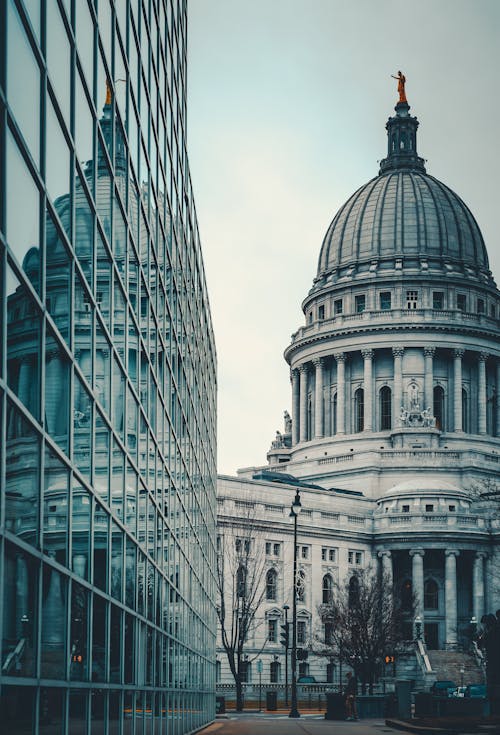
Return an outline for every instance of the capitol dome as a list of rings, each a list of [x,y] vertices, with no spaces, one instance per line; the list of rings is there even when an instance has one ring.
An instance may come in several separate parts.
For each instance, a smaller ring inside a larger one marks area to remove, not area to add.
[[[417,119],[409,115],[409,104],[399,103],[396,107],[396,115],[388,120],[388,155],[381,163],[379,175],[358,189],[339,210],[328,229],[321,248],[315,283],[320,286],[332,279],[372,272],[374,268],[381,271],[397,268],[404,270],[419,268],[423,261],[428,272],[440,274],[453,272],[492,283],[486,249],[480,230],[470,210],[458,195],[443,183],[426,173],[423,159],[418,156],[416,146]]]

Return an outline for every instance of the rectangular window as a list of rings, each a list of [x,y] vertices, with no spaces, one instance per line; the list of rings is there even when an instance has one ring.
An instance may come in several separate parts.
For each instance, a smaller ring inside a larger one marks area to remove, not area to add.
[[[443,309],[444,307],[444,293],[442,292],[433,292],[433,309]]]
[[[418,298],[418,291],[414,290],[409,290],[406,292],[407,308],[408,310],[412,310],[417,308]]]
[[[322,561],[326,561],[335,562],[336,560],[336,549],[323,547],[321,551],[321,553]]]
[[[311,310],[308,314],[308,323],[311,324],[312,324],[313,320],[313,313]]]
[[[354,552],[352,551],[348,551],[348,562],[349,564],[353,564],[354,560]]]
[[[277,638],[277,623],[276,619],[269,619],[268,622],[268,641],[271,642],[276,642]]]
[[[466,295],[464,294],[457,294],[457,309],[462,311],[466,311]]]
[[[267,555],[271,555],[271,552],[272,546],[271,542],[266,542],[265,546],[266,554]]]
[[[360,294],[355,296],[355,309],[357,313],[360,313],[365,311],[366,305],[366,298],[364,294]]]
[[[343,310],[343,303],[342,299],[338,299],[334,301],[334,314],[339,315],[337,314],[342,314]]]
[[[496,305],[492,304],[490,306],[490,316],[491,318],[495,318],[496,313],[495,306]]]
[[[320,320],[324,320],[325,316],[325,307],[324,305],[320,305],[318,308],[318,319]]]
[[[277,543],[276,542],[273,546],[273,552],[274,556],[278,556],[279,558],[281,551],[281,544]]]
[[[478,298],[477,301],[477,312],[480,314],[484,314],[485,312],[485,303],[483,299]]]
[[[302,559],[308,559],[309,557],[309,547],[307,546],[302,546],[301,549],[301,554],[300,554]]]
[[[403,505],[402,508],[402,512],[405,513],[409,513],[410,509],[410,506],[408,505]]]
[[[434,510],[434,505],[432,504],[426,504],[425,507],[425,512],[433,512]]]
[[[363,561],[363,556],[362,552],[359,551],[355,553],[355,564],[357,565],[361,565]]]
[[[298,621],[297,624],[297,644],[305,644],[306,642],[306,622],[304,621]]]
[[[380,310],[390,310],[391,308],[391,292],[382,292],[379,294],[379,298]]]
[[[449,505],[449,512],[455,512],[456,508],[456,506],[454,505]]]

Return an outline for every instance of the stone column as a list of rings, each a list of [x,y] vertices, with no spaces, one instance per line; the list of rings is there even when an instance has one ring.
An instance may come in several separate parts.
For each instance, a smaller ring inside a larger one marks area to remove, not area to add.
[[[363,382],[364,398],[364,431],[373,431],[373,371],[372,373],[374,351],[371,349],[361,350],[364,362],[364,378]]]
[[[299,430],[300,442],[307,441],[307,384],[308,368],[306,364],[304,364],[299,367],[300,377],[300,428]]]
[[[431,416],[433,413],[433,388],[434,384],[433,369],[433,359],[435,354],[436,348],[432,346],[424,347],[424,409],[430,409]]]
[[[465,351],[462,349],[454,349],[454,428],[454,432],[460,432],[463,430],[462,403],[462,359]]]
[[[392,352],[394,361],[394,365],[393,369],[394,373],[394,383],[393,404],[394,426],[397,426],[396,421],[397,417],[400,416],[402,403],[402,363],[404,351],[404,347],[393,347]]]
[[[484,560],[487,555],[483,552],[477,552],[474,559],[473,570],[473,587],[472,591],[473,597],[473,613],[476,619],[479,624],[485,611],[485,596],[484,573]]]
[[[296,369],[291,370],[292,394],[292,412],[293,416],[292,425],[292,445],[294,446],[299,443],[300,412],[300,396],[299,375],[299,371]]]
[[[454,649],[457,645],[457,585],[456,560],[459,554],[459,550],[445,550],[445,625],[446,635],[445,644],[447,649]]]
[[[382,572],[384,581],[386,580],[392,587],[393,581],[393,573],[392,556],[390,550],[384,550],[378,552],[378,556],[381,561]]]
[[[478,434],[486,434],[486,404],[487,400],[486,391],[486,361],[488,357],[488,353],[484,352],[480,352],[478,356]]]
[[[422,622],[422,629],[423,631],[424,619],[424,566],[423,562],[425,551],[421,548],[410,550],[410,556],[412,559],[412,591],[415,597],[415,606],[414,617],[420,616]]]
[[[337,434],[345,434],[345,366],[346,354],[342,352],[334,354],[337,366]]]
[[[498,359],[496,365],[496,436],[500,438],[500,359]]]
[[[324,408],[323,393],[323,372],[324,362],[323,358],[317,358],[313,361],[315,368],[315,421],[314,434],[315,438],[322,438],[324,435],[324,413],[323,406]]]

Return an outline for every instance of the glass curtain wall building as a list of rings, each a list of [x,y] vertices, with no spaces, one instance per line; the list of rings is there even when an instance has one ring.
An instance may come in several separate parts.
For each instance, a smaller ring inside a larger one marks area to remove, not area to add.
[[[0,720],[8,733],[186,733],[213,719],[215,679],[215,479],[216,357],[186,151],[186,3],[175,0],[4,0],[0,5],[0,428],[0,606]]]

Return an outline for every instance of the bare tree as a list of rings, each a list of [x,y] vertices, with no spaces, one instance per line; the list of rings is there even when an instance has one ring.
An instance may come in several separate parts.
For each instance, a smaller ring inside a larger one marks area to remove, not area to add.
[[[330,600],[319,606],[318,611],[323,628],[322,635],[316,634],[313,646],[315,654],[335,659],[353,668],[365,691],[367,685],[371,694],[374,683],[384,656],[393,651],[404,638],[404,621],[413,618],[414,600],[409,601],[409,606],[403,609],[398,597],[394,593],[391,581],[388,577],[378,574],[371,568],[367,568],[350,575],[342,583],[335,585]]]
[[[221,640],[236,687],[236,709],[240,712],[243,708],[243,684],[246,680],[248,661],[244,653],[245,645],[250,634],[253,633],[258,623],[256,616],[265,593],[264,573],[265,565],[265,555],[259,529],[250,512],[247,518],[219,526],[217,554],[217,584],[218,598],[217,611],[221,634]]]

